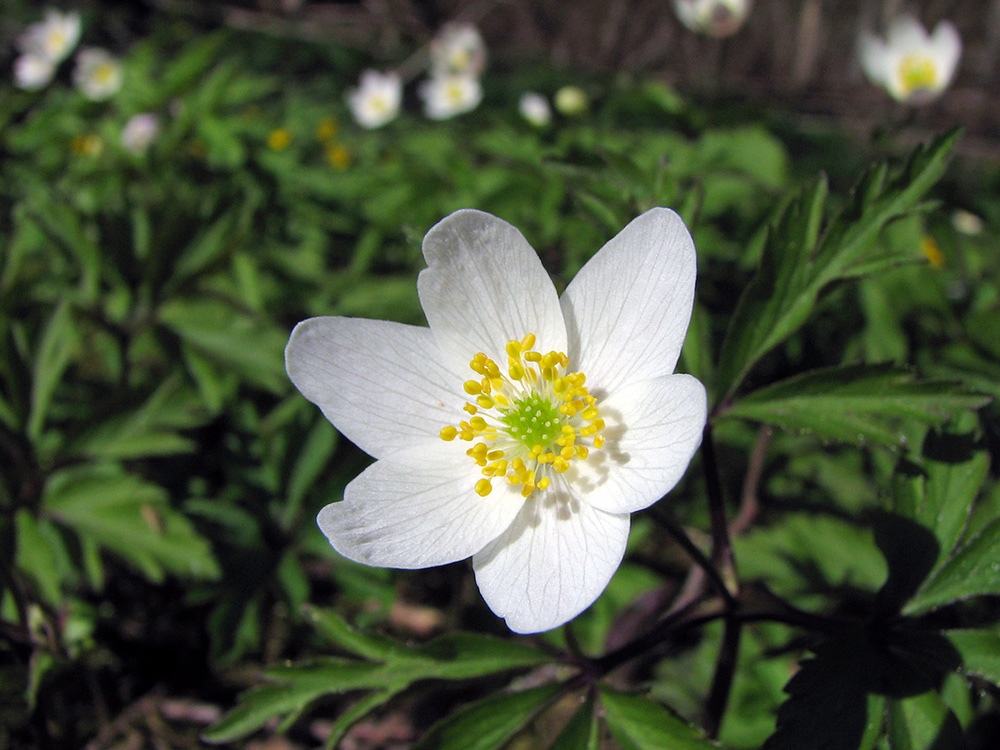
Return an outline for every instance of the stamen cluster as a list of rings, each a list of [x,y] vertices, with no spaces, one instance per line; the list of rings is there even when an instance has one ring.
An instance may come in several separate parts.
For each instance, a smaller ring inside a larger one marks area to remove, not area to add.
[[[551,483],[547,467],[560,474],[568,470],[573,460],[586,460],[590,449],[604,446],[604,420],[600,418],[596,398],[588,392],[584,373],[566,372],[569,362],[566,353],[553,351],[543,354],[533,349],[536,339],[534,333],[528,333],[520,340],[509,340],[506,346],[508,361],[505,375],[493,360],[481,352],[473,357],[469,367],[481,377],[464,382],[464,392],[475,399],[463,407],[471,416],[457,426],[445,426],[439,436],[447,442],[457,438],[476,443],[466,452],[482,469],[483,478],[476,482],[475,491],[483,498],[491,493],[493,480],[505,477],[509,485],[521,485],[521,495],[527,499],[535,490],[545,490]]]

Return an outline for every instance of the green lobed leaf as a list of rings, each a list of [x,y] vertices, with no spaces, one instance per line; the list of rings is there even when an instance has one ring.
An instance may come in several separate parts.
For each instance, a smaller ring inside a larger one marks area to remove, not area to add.
[[[671,713],[664,707],[643,696],[623,693],[606,686],[600,686],[600,700],[606,712],[605,719],[612,733],[625,750],[661,750],[666,747],[675,750],[709,750],[718,746],[703,736],[699,731]]]
[[[434,725],[415,747],[414,750],[497,750],[559,693],[561,684],[548,684],[518,692],[496,694],[466,706]]]
[[[62,470],[50,475],[44,489],[42,508],[47,515],[134,565],[153,581],[162,581],[167,573],[188,577],[214,579],[222,574],[207,541],[199,535],[187,518],[167,505],[165,491],[160,487],[112,468],[77,467]]]
[[[361,662],[339,658],[328,658],[273,668],[264,674],[277,683],[250,690],[241,697],[240,703],[205,735],[212,742],[228,741],[255,730],[274,717],[304,710],[310,703],[324,695],[366,689],[398,691],[417,681],[431,679],[460,680],[519,669],[551,661],[549,656],[540,651],[514,642],[472,633],[449,634],[412,649],[390,647],[391,641],[361,634],[350,628],[335,615],[314,610],[323,624],[321,631],[349,650],[362,651],[384,658],[385,662]]]
[[[600,722],[595,709],[595,701],[589,697],[575,713],[548,750],[600,750]]]
[[[70,303],[64,299],[54,309],[46,324],[37,347],[32,383],[30,415],[27,428],[29,434],[34,440],[40,436],[56,389],[79,346],[79,335],[74,325]]]
[[[905,609],[907,614],[917,614],[949,603],[983,595],[1000,595],[1000,519],[995,519],[976,536],[964,545],[931,576]]]
[[[962,729],[953,712],[949,709],[936,692],[928,692],[921,695],[889,702],[888,738],[890,750],[946,750],[963,746]]]
[[[989,456],[976,439],[974,433],[978,423],[974,414],[965,413],[939,431],[930,429],[924,439],[920,458],[902,461],[893,477],[893,510],[919,523],[934,533],[940,547],[939,562],[943,563],[959,541],[968,521],[975,500],[987,476],[989,468]]]
[[[384,661],[406,650],[406,645],[385,636],[365,633],[353,627],[338,613],[333,610],[307,605],[304,608],[304,613],[317,632],[327,640],[330,645],[356,655],[376,661]]]
[[[922,195],[943,173],[947,158],[958,136],[956,130],[935,140],[930,146],[918,148],[898,177],[886,182],[887,168],[882,164],[869,170],[853,193],[853,200],[819,238],[827,190],[825,180],[817,180],[790,204],[768,235],[758,272],[745,290],[731,319],[721,351],[718,372],[720,394],[732,395],[751,368],[768,352],[799,328],[809,317],[821,292],[834,281],[855,275],[857,265],[872,261],[866,255],[871,244],[886,224],[914,208]]]
[[[1000,685],[1000,631],[994,630],[952,630],[945,632],[946,636],[958,651],[962,658],[961,673],[969,675],[976,675],[984,678],[996,685]]]
[[[871,365],[860,364],[826,368],[801,374],[754,392],[734,403],[724,414],[729,417],[737,417],[775,425],[784,429],[810,432],[826,439],[857,443],[868,441],[892,448],[905,448],[905,438],[893,424],[904,418],[912,418],[931,423],[942,423],[959,410],[974,409],[989,401],[989,397],[962,391],[956,382],[920,379],[911,371],[891,364]]]

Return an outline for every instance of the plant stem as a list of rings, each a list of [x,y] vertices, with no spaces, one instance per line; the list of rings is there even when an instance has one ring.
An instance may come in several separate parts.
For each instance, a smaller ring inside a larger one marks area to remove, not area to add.
[[[742,624],[738,618],[730,615],[725,618],[723,637],[718,659],[710,690],[705,705],[702,717],[702,725],[709,739],[717,739],[728,701],[737,663]]]

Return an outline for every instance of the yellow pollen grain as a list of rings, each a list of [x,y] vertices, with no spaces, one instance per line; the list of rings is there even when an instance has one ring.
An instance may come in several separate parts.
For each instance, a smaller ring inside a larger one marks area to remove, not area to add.
[[[442,428],[439,434],[442,440],[447,441],[453,441],[458,434],[458,430],[453,426],[449,425]]]
[[[476,493],[483,497],[485,497],[490,494],[492,490],[492,486],[489,480],[485,479],[481,479],[475,483],[475,489]]]

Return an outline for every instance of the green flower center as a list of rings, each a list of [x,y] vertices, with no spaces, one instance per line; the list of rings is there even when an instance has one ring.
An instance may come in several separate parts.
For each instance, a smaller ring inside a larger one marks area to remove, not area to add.
[[[505,431],[529,450],[536,445],[549,446],[561,435],[561,428],[564,423],[565,418],[550,401],[534,392],[522,399],[515,400],[509,410],[501,411],[500,421],[509,428]]]

